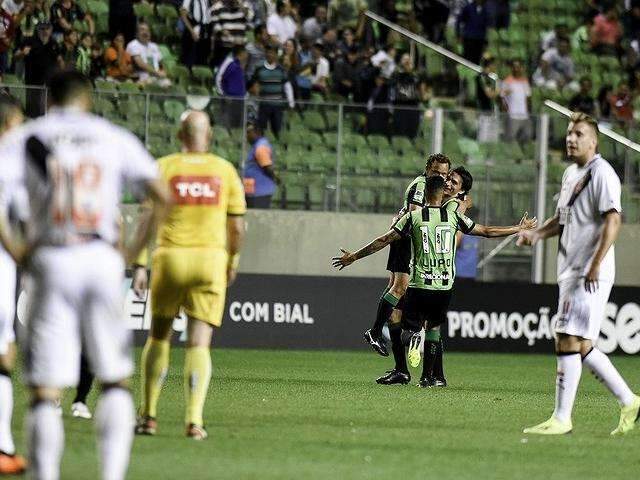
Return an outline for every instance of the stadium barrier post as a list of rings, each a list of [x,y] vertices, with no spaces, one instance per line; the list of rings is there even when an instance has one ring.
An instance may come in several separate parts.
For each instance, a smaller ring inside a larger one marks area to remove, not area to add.
[[[544,113],[539,116],[538,123],[538,134],[537,151],[538,155],[537,164],[537,175],[536,206],[536,215],[541,223],[546,217],[546,199],[548,152],[549,128],[549,115]],[[533,257],[532,282],[536,284],[543,284],[544,266],[544,242],[537,242],[533,251]]]
[[[433,128],[432,135],[432,153],[442,153],[443,145],[443,108],[436,108],[434,114]]]
[[[335,208],[336,212],[340,212],[341,192],[341,173],[342,155],[342,151],[344,120],[344,106],[342,102],[338,106],[338,140],[337,144],[336,167],[336,183],[335,204]]]

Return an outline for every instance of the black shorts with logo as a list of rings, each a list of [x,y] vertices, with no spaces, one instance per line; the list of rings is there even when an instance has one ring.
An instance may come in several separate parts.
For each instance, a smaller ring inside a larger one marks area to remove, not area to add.
[[[418,332],[427,321],[429,328],[436,327],[446,322],[447,318],[447,314],[452,296],[452,290],[431,290],[415,288],[409,288],[405,295],[405,306],[403,310],[402,323],[402,327],[407,330]]]
[[[387,266],[387,270],[391,272],[405,273],[410,274],[411,250],[411,237],[408,236],[392,242],[389,246],[389,252]]]

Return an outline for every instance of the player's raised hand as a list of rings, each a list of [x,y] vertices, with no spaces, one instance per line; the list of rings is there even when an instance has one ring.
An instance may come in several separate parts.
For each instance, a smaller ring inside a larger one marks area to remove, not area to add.
[[[521,230],[532,230],[536,228],[537,226],[537,217],[529,218],[528,217],[528,212],[525,212],[519,223]]]
[[[347,251],[341,248],[342,256],[338,257],[332,257],[332,266],[341,270],[350,265],[356,260],[354,257],[353,253]]]

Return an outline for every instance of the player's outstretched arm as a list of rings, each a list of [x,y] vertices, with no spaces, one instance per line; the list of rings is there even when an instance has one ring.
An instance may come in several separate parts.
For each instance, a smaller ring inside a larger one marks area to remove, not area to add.
[[[135,261],[140,253],[148,244],[154,231],[159,223],[164,219],[168,212],[170,207],[171,201],[169,192],[164,182],[158,178],[147,183],[147,198],[151,203],[149,211],[141,215],[133,242],[125,251],[125,260],[128,266]]]
[[[620,213],[614,210],[611,210],[603,215],[604,219],[604,223],[596,251],[594,255],[588,272],[585,278],[585,289],[589,292],[594,292],[599,288],[598,281],[600,265],[609,250],[616,240],[618,236],[622,221]]]
[[[380,250],[392,242],[401,238],[401,236],[397,231],[392,229],[383,235],[377,238],[354,253],[349,252],[341,248],[342,256],[332,258],[332,266],[341,270],[358,260],[374,253]]]
[[[542,240],[559,235],[560,229],[559,219],[557,215],[544,222],[543,226],[536,230],[527,230],[519,232],[516,245],[521,246],[531,246],[536,244],[540,240]]]
[[[491,238],[504,237],[525,231],[529,231],[535,229],[537,225],[537,217],[528,218],[528,214],[526,211],[518,225],[510,226],[488,226],[476,224],[469,234],[473,235]]]

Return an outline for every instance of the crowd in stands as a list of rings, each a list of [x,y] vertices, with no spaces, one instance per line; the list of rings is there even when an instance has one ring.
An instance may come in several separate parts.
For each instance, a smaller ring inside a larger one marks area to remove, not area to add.
[[[463,55],[467,59],[486,68],[478,78],[474,106],[482,110],[504,110],[514,120],[505,135],[514,139],[530,135],[524,121],[529,116],[532,87],[564,93],[573,108],[578,107],[625,126],[634,119],[634,100],[640,92],[640,0],[584,0],[584,22],[572,31],[563,22],[541,35],[538,55],[509,59],[509,72],[502,70],[503,81],[497,85],[488,80],[507,59],[490,51],[488,39],[491,31],[508,31],[512,13],[521,8],[523,3],[506,0],[329,0],[171,0],[155,3],[109,0],[108,25],[99,33],[95,25],[102,20],[86,10],[99,0],[2,0],[0,7],[0,74],[10,73],[33,85],[40,85],[53,68],[74,68],[96,79],[135,82],[169,88],[178,81],[166,52],[174,52],[179,63],[193,72],[198,68],[210,69],[209,92],[234,98],[265,99],[255,114],[261,126],[270,125],[276,136],[281,128],[283,109],[314,98],[368,105],[366,133],[398,133],[414,137],[421,117],[413,108],[428,105],[441,80],[433,76],[423,51],[413,50],[399,34],[369,19],[364,13],[368,8]],[[622,76],[616,84],[605,84],[595,93],[589,77],[578,77],[575,56],[592,52],[618,59]],[[230,126],[236,126],[243,119],[232,115]]]

